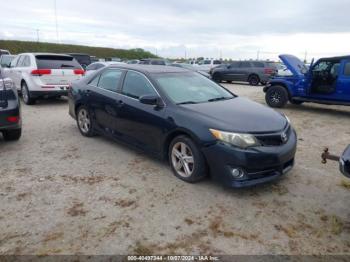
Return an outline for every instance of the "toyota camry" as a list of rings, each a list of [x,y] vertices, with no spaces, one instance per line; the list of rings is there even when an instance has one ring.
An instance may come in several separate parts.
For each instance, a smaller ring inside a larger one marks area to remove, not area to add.
[[[111,65],[73,83],[69,91],[69,113],[76,120],[79,131],[83,136],[90,137],[101,134],[126,143],[168,161],[175,176],[187,182],[197,182],[209,175],[214,179],[230,187],[244,187],[266,182],[279,178],[292,169],[296,150],[296,134],[287,117],[280,113],[243,97],[239,97],[223,87],[198,73],[181,68],[162,66],[122,65]]]

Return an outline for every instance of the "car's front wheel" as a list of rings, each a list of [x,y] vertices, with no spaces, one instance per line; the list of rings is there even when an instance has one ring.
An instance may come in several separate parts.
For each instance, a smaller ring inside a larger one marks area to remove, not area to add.
[[[212,78],[215,82],[220,83],[222,82],[222,78],[220,74],[221,73],[214,73],[212,77]]]
[[[11,130],[7,130],[3,131],[3,136],[5,141],[12,141],[19,140],[21,136],[21,128],[17,129]]]
[[[173,139],[169,147],[169,161],[173,172],[175,176],[187,182],[193,183],[197,182],[201,180],[207,176],[207,167],[204,156],[195,143],[188,137],[184,135],[181,135]]]
[[[281,108],[285,106],[288,101],[288,93],[286,89],[284,87],[280,86],[271,86],[267,91],[265,97],[266,103],[271,107],[277,108]]]
[[[77,109],[76,116],[77,125],[79,129],[79,130],[82,135],[87,137],[91,137],[95,135],[95,133],[93,129],[93,119],[91,116],[90,112],[87,107],[83,106],[81,106]]]

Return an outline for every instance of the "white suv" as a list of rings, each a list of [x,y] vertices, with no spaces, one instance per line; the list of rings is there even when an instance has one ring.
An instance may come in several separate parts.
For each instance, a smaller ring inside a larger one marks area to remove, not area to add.
[[[208,73],[213,68],[222,64],[223,63],[219,60],[211,59],[207,59],[199,61],[197,67],[198,65],[199,70],[204,71]]]
[[[59,54],[41,53],[24,53],[19,55],[11,62],[9,70],[6,71],[6,76],[12,79],[18,91],[22,93],[24,103],[29,105],[35,103],[36,99],[44,97],[59,97],[63,95],[67,95],[69,87],[72,81],[80,79],[84,75],[84,71],[79,63],[71,56]]]

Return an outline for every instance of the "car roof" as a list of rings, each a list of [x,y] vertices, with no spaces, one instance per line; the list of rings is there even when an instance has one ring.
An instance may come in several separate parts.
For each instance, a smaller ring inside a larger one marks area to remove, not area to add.
[[[66,54],[52,53],[48,53],[36,52],[33,52],[29,53],[21,53],[17,55],[35,55],[33,56],[42,55],[51,55],[64,56],[71,57],[71,56]]]
[[[346,55],[346,56],[329,57],[330,58],[322,58],[318,59],[321,61],[328,60],[326,61],[333,60],[337,60],[350,59],[350,55]]]
[[[129,70],[133,70],[138,71],[144,73],[172,73],[189,72],[188,70],[178,67],[171,66],[157,65],[150,65],[130,64],[113,64],[115,65],[110,65],[107,67],[112,68],[120,68]]]

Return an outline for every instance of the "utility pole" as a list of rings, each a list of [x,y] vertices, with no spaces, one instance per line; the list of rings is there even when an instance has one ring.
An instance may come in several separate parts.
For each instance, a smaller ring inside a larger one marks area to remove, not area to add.
[[[58,25],[57,12],[57,5],[56,0],[54,0],[54,8],[55,20],[56,34],[56,38],[58,44],[60,42],[59,39]]]
[[[257,53],[257,60],[259,60],[260,54],[260,50],[258,50]]]
[[[37,29],[36,30],[37,36],[37,40],[38,44],[40,40],[39,37],[39,31],[41,30]]]

